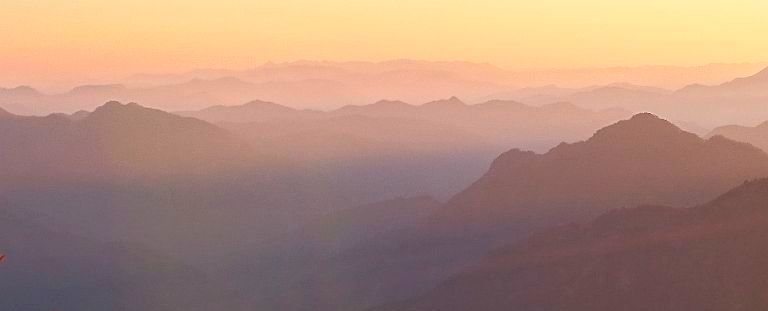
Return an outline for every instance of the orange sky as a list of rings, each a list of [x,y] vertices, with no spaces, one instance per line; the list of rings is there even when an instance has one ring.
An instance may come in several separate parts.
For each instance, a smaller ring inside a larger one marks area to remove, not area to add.
[[[162,0],[3,0],[0,4],[0,84],[76,79],[82,80],[110,78],[137,72],[158,72],[181,71],[197,68],[242,68],[255,66],[269,60],[286,61],[301,59],[347,60],[380,60],[404,58],[490,62],[506,68],[635,66],[648,64],[695,65],[717,62],[762,62],[768,60],[768,25],[765,21],[768,0],[701,1],[685,0],[539,0],[535,1],[451,0],[396,1],[390,0]]]

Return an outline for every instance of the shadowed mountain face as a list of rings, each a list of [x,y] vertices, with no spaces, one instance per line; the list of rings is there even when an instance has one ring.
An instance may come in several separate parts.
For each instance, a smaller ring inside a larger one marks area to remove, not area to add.
[[[608,208],[646,204],[682,205],[700,203],[744,180],[768,175],[768,155],[753,146],[718,137],[704,140],[646,112],[599,130],[589,140],[572,144],[562,144],[542,155],[516,150],[509,151],[496,159],[487,173],[466,190],[454,197],[435,219],[435,224],[443,223],[447,228],[457,226],[469,229],[473,227],[489,230],[507,227],[511,224],[532,226],[593,216]]]
[[[765,202],[768,198],[768,179],[746,183],[709,203],[689,209],[648,206],[611,211],[584,225],[563,226],[536,234],[527,243],[497,251],[476,266],[442,284],[427,295],[404,302],[384,306],[375,310],[650,310],[764,310],[768,305],[766,276],[768,272],[768,254],[763,246],[766,242],[768,218]]]
[[[368,300],[351,302],[342,298],[327,310],[353,309],[399,299],[423,293],[439,282],[474,263],[495,247],[522,240],[532,231],[559,223],[585,220],[612,208],[645,204],[675,204],[685,206],[704,202],[746,180],[768,175],[768,155],[752,146],[718,137],[707,140],[681,130],[672,124],[651,114],[640,114],[597,131],[589,140],[572,144],[563,144],[544,154],[512,150],[497,158],[483,177],[428,216],[411,226],[384,234],[347,250],[319,268],[346,277],[334,279],[337,284],[356,284],[369,290],[357,293]],[[314,296],[303,292],[302,297]]]
[[[768,122],[764,122],[754,127],[750,127],[734,125],[723,126],[716,128],[710,132],[707,136],[712,137],[719,135],[733,140],[748,143],[760,148],[763,150],[768,150]]]

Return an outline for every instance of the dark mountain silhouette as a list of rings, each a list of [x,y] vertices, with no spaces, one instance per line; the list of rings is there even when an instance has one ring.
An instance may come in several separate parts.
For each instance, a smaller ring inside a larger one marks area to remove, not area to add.
[[[735,125],[724,126],[716,128],[710,132],[707,136],[711,137],[719,135],[734,140],[749,143],[764,150],[768,150],[768,122],[764,122],[754,127],[751,127]]]
[[[367,279],[389,278],[388,288],[380,287],[376,297],[381,300],[394,300],[423,292],[438,282],[469,266],[493,248],[524,239],[530,232],[556,224],[586,220],[612,208],[645,204],[669,204],[687,206],[704,202],[745,180],[768,175],[768,155],[753,146],[718,137],[705,140],[681,130],[672,124],[651,114],[640,114],[599,130],[588,140],[572,144],[562,144],[545,154],[512,150],[499,156],[485,175],[464,191],[456,195],[433,214],[412,227],[385,235],[351,249],[338,257],[335,264],[352,276],[361,271],[376,271],[365,273]],[[373,267],[398,267],[389,269]]]
[[[474,222],[478,227],[488,229],[513,223],[532,224],[593,216],[607,208],[648,204],[682,205],[700,203],[744,180],[768,175],[768,155],[753,146],[718,137],[705,140],[651,114],[644,113],[599,130],[589,140],[572,144],[562,144],[544,154],[511,150],[497,158],[483,177],[467,189],[452,199],[434,221],[466,226]]]
[[[658,310],[762,310],[768,307],[768,299],[764,294],[768,286],[765,281],[768,270],[768,255],[763,246],[766,242],[768,211],[764,203],[768,198],[768,179],[745,183],[710,202],[693,208],[675,208],[652,206],[613,210],[584,225],[566,225],[536,234],[525,243],[497,251],[475,267],[442,284],[428,294],[408,301],[384,306],[375,310]]]

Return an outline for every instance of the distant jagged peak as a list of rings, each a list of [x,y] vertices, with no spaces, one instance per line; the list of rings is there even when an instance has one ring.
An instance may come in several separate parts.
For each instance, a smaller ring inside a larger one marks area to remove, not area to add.
[[[513,100],[492,99],[475,105],[476,107],[495,108],[507,108],[511,107],[524,108],[532,108],[532,106],[527,105],[523,103]]]
[[[296,109],[269,101],[253,100],[246,103],[239,105],[230,106],[216,105],[205,109],[208,110],[233,109],[246,110],[257,110],[280,111],[296,111]]]
[[[642,137],[655,139],[659,140],[682,136],[689,138],[699,138],[695,134],[689,133],[684,131],[672,123],[651,113],[646,112],[639,113],[627,120],[623,120],[599,130],[587,141],[590,142],[619,139],[626,140],[636,139]]]
[[[28,96],[39,95],[43,94],[36,89],[35,89],[29,86],[21,85],[23,86],[18,86],[10,88],[4,88],[0,87],[0,93],[9,93],[15,95],[23,95]]]
[[[247,87],[252,85],[252,84],[236,77],[230,76],[221,77],[212,79],[196,78],[191,79],[186,82],[179,84],[179,86],[195,87],[208,86],[216,86],[220,87],[224,86],[233,87],[231,86],[242,87]]]
[[[145,108],[133,102],[124,104],[118,101],[109,101],[104,104],[96,108],[93,112],[94,114],[99,113],[109,113],[113,112],[133,110]]]
[[[759,86],[761,87],[768,83],[768,67],[767,67],[753,75],[745,77],[737,78],[731,81],[725,83],[720,86],[726,87],[752,87]]]
[[[455,96],[449,97],[451,98],[432,101],[424,104],[420,107],[438,107],[445,108],[464,107],[468,105],[465,103],[457,97]]]
[[[588,111],[588,109],[583,108],[570,102],[564,101],[560,101],[552,103],[543,105],[542,104],[541,108],[547,110],[578,111]]]
[[[412,105],[402,101],[398,100],[395,100],[383,99],[369,105],[370,106],[377,106],[384,107],[382,106],[393,107],[412,107]]]
[[[125,104],[118,101],[110,101],[98,107],[84,118],[86,120],[107,119],[114,120],[124,120],[128,121],[132,120],[137,121],[144,119],[176,119],[180,117],[164,111],[157,109],[145,107],[133,102]]]
[[[98,93],[118,91],[123,91],[127,89],[127,87],[121,84],[103,84],[99,85],[83,85],[75,87],[69,92],[75,94],[90,93]]]
[[[344,106],[335,111],[339,112],[343,112],[362,111],[369,110],[384,111],[388,111],[397,110],[397,111],[414,108],[415,106],[402,101],[396,100],[390,100],[384,99],[371,104],[363,105],[350,105]]]

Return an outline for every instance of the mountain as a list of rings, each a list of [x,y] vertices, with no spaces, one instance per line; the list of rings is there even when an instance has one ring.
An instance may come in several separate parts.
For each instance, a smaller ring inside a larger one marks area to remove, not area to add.
[[[546,150],[562,141],[576,141],[586,138],[597,129],[628,116],[628,112],[618,109],[594,111],[563,103],[555,103],[536,107],[512,101],[493,100],[473,105],[467,104],[456,97],[434,101],[419,105],[411,105],[395,101],[383,101],[370,105],[345,107],[328,113],[334,115],[349,115],[353,114],[380,117],[414,118],[451,125],[465,130],[496,144],[504,146],[518,146],[539,150]]]
[[[259,122],[289,119],[302,119],[315,117],[322,114],[319,111],[299,110],[270,102],[255,100],[242,105],[232,106],[214,106],[196,111],[188,111],[176,112],[176,114],[183,116],[192,117],[213,123],[230,122],[236,123]]]
[[[768,97],[768,67],[752,75],[732,80],[721,84],[711,85],[690,85],[675,92],[670,96],[666,110],[688,120],[694,120],[701,124],[712,127],[730,123],[741,124],[754,124],[768,119],[768,114],[764,110],[764,104]]]
[[[582,107],[592,109],[621,108],[635,113],[649,111],[665,115],[673,120],[711,128],[726,123],[755,123],[768,118],[762,105],[768,97],[767,86],[768,80],[768,69],[763,64],[759,69],[753,66],[746,66],[727,79],[723,77],[713,80],[708,83],[701,80],[672,91],[641,85],[650,85],[645,83],[633,84],[617,76],[614,80],[578,88],[564,88],[563,85],[506,90],[500,93],[490,94],[495,98],[514,100],[533,105],[540,105],[556,102],[570,102]],[[699,68],[699,74],[712,74],[712,69]],[[682,77],[685,71],[679,71]],[[743,77],[734,79],[734,75]]]
[[[53,115],[46,117],[26,117],[6,118],[0,122],[0,144],[7,150],[13,150],[3,154],[0,169],[8,176],[16,176],[20,178],[76,176],[106,177],[113,174],[129,176],[150,175],[155,177],[239,169],[258,162],[246,145],[224,130],[200,120],[181,117],[161,111],[142,107],[133,103],[124,105],[117,102],[109,102],[78,120],[65,116]]]
[[[351,275],[365,271],[368,279],[388,278],[386,286],[381,282],[377,297],[367,302],[373,304],[402,299],[423,293],[454,274],[470,267],[492,249],[525,239],[532,232],[550,226],[589,219],[612,208],[650,204],[690,206],[710,200],[716,195],[746,180],[768,175],[768,155],[755,147],[720,137],[704,139],[681,130],[669,122],[644,112],[604,128],[585,141],[570,144],[564,143],[543,154],[513,149],[499,156],[481,178],[414,226],[393,232],[357,246],[338,256],[336,265]]]
[[[7,151],[0,154],[0,195],[5,210],[26,214],[46,214],[45,226],[103,242],[127,241],[162,250],[175,259],[183,261],[200,269],[211,269],[210,261],[228,265],[227,253],[237,244],[266,239],[269,234],[291,230],[329,206],[346,206],[324,191],[316,177],[300,174],[290,162],[266,155],[222,128],[197,119],[183,117],[133,104],[109,102],[78,120],[63,116],[0,118],[0,148]],[[252,235],[248,240],[241,237],[246,234]]]
[[[369,105],[349,106],[327,112],[297,110],[265,102],[256,102],[240,106],[213,107],[195,112],[178,113],[210,121],[228,120],[218,124],[264,152],[279,158],[289,159],[304,166],[308,172],[319,173],[329,180],[328,186],[344,196],[369,199],[356,201],[357,205],[398,196],[410,196],[427,193],[441,199],[446,199],[462,189],[482,174],[494,157],[511,145],[545,151],[563,140],[572,141],[586,138],[595,130],[629,115],[625,111],[615,110],[595,112],[564,103],[534,107],[511,101],[491,101],[475,105],[467,104],[455,97],[414,106],[400,101],[383,100]],[[342,190],[352,186],[358,193]]]
[[[768,150],[768,122],[764,122],[756,126],[752,127],[733,125],[724,126],[713,129],[707,136],[709,137],[722,136],[737,141],[748,143],[760,148],[763,150]]]
[[[768,85],[768,68],[766,68],[750,76],[737,78],[719,85],[709,86],[699,84],[687,86],[677,92],[692,96],[699,95],[716,95],[717,93],[736,92],[748,92],[742,95],[754,95],[764,96],[768,93],[765,89],[765,86]]]
[[[373,310],[670,310],[762,310],[768,307],[768,298],[763,294],[768,288],[764,278],[768,272],[768,254],[762,246],[767,242],[768,212],[764,203],[768,198],[768,180],[763,179],[745,183],[708,203],[691,208],[677,208],[650,206],[613,210],[583,225],[573,224],[542,231],[524,243],[498,250],[474,267],[443,283],[426,295],[399,303],[390,304]]]
[[[768,155],[751,145],[736,142],[717,136],[706,140],[684,131],[667,121],[648,113],[643,113],[599,130],[588,140],[571,144],[564,143],[543,154],[536,154],[515,149],[505,153],[496,159],[487,173],[470,187],[453,198],[438,218],[447,223],[467,225],[473,223],[486,229],[496,226],[508,226],[512,223],[532,225],[543,221],[548,222],[593,216],[608,208],[644,204],[682,205],[699,203],[711,199],[712,195],[735,185],[744,180],[768,175]]]

